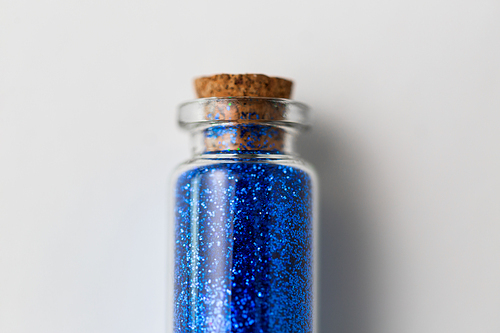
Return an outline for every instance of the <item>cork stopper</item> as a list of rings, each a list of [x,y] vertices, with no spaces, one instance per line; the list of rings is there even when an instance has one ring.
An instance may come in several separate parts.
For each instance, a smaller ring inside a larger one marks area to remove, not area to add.
[[[194,82],[196,93],[198,98],[216,97],[258,97],[281,98],[289,99],[291,95],[292,85],[292,81],[276,77],[271,77],[261,74],[218,74],[210,76],[197,78]]]
[[[264,151],[280,151],[284,148],[285,131],[280,128],[257,124],[262,120],[272,121],[279,121],[284,119],[284,107],[272,101],[258,98],[281,98],[290,99],[293,81],[259,74],[219,74],[211,76],[197,78],[194,82],[197,98],[207,98],[212,97],[221,98],[217,102],[215,107],[205,109],[205,118],[230,121],[234,124],[221,127],[210,128],[205,131],[204,143],[206,151],[247,151],[251,150]],[[231,97],[235,99],[226,99]]]

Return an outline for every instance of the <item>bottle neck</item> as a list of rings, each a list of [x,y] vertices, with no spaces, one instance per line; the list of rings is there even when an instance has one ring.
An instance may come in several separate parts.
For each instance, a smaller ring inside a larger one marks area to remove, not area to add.
[[[244,97],[235,97],[233,98],[208,98],[196,100],[182,104],[179,108],[179,123],[182,127],[191,131],[193,139],[193,150],[195,155],[204,154],[288,154],[294,155],[293,142],[296,135],[309,125],[308,114],[308,107],[301,103],[284,99]]]
[[[217,124],[202,128],[192,129],[193,151],[194,155],[205,154],[290,154],[294,155],[293,144],[297,133],[293,129],[280,126],[258,123],[247,122],[249,123],[239,123]]]

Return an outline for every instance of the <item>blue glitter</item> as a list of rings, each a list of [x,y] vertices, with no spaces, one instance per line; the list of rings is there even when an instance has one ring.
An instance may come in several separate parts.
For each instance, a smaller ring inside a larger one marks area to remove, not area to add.
[[[196,332],[201,333],[256,332],[267,333],[312,332],[312,183],[307,172],[292,166],[261,162],[240,162],[234,163],[221,162],[188,170],[179,177],[176,184],[175,222],[176,226],[175,263],[175,308],[174,331],[178,333]],[[219,135],[220,128],[214,127],[208,131],[207,135]]]

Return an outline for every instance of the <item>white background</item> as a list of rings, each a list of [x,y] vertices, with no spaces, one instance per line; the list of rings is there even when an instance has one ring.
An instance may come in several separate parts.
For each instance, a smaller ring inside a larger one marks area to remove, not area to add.
[[[167,183],[174,166],[190,156],[189,136],[176,127],[176,105],[193,97],[192,77],[218,73],[262,73],[292,78],[295,82],[295,98],[314,108],[315,128],[301,139],[299,149],[317,168],[322,184],[320,327],[323,333],[383,333],[500,332],[500,2],[495,0],[347,1],[147,1],[143,0],[45,1],[0,0],[0,332],[165,332],[171,321],[171,228],[167,223]]]

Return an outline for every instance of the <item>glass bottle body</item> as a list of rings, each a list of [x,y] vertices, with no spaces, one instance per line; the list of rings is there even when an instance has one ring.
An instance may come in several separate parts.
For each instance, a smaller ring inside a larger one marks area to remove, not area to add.
[[[269,136],[269,132],[276,133],[277,126],[273,123],[224,123],[213,122],[206,126],[194,128],[195,157],[179,167],[174,176],[175,265],[174,280],[174,332],[274,332],[313,332],[314,320],[314,238],[316,210],[316,183],[314,171],[294,153],[291,144],[297,131],[282,125],[279,149],[249,150],[208,150],[206,137],[212,135],[216,126],[222,126],[221,142],[234,139],[226,132],[242,134],[232,126],[244,127],[248,130],[255,132],[254,126],[259,126],[260,135]]]

